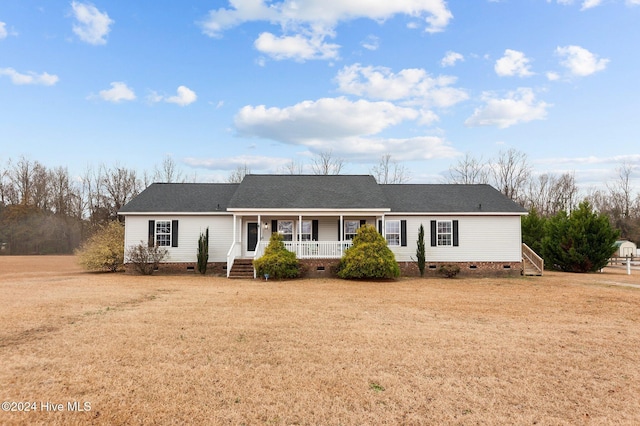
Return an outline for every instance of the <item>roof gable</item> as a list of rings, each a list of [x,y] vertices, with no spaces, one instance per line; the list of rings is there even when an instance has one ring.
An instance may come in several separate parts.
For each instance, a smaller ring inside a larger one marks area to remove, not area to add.
[[[246,175],[230,202],[229,207],[233,209],[310,209],[314,208],[329,209],[378,209],[388,207],[381,189],[372,176],[358,175]]]

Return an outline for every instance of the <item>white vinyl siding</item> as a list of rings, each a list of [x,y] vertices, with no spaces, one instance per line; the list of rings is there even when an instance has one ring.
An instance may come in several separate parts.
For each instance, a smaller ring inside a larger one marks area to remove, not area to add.
[[[407,247],[390,246],[396,257],[396,261],[414,261],[417,246],[418,228],[422,223],[425,233],[426,261],[439,262],[521,262],[521,233],[520,216],[453,216],[449,217],[427,216],[404,216],[400,217],[387,215],[384,220],[403,219],[407,221]],[[430,220],[437,220],[447,221],[458,220],[459,246],[430,246]]]
[[[164,262],[196,262],[198,240],[201,234],[209,227],[209,262],[226,262],[226,256],[232,242],[233,224],[232,216],[139,216],[127,215],[125,219],[125,249],[141,243],[146,247],[148,243],[148,220],[163,221],[179,220],[178,247],[165,247],[168,252],[168,257]]]

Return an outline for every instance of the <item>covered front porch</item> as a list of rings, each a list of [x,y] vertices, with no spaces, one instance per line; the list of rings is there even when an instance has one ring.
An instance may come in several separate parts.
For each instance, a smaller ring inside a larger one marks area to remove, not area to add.
[[[383,230],[385,221],[384,216],[388,210],[354,210],[344,211],[340,213],[314,210],[302,213],[298,212],[277,211],[259,212],[240,212],[234,213],[233,224],[233,241],[227,255],[227,277],[231,273],[234,263],[239,259],[251,260],[262,256],[268,244],[272,233],[277,232],[283,235],[285,247],[296,254],[299,259],[338,259],[342,257],[345,250],[351,246],[352,240],[360,226],[367,224]]]

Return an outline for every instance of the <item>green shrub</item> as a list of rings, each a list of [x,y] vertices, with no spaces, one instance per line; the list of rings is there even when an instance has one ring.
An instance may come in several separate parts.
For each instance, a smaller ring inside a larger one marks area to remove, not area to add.
[[[299,262],[294,253],[287,250],[284,244],[282,235],[274,231],[271,236],[269,245],[266,247],[264,255],[252,261],[258,277],[262,277],[268,274],[271,279],[297,278],[300,274],[300,267]]]
[[[545,236],[542,242],[542,252],[545,259],[545,263],[558,270],[566,272],[595,272],[607,265],[609,259],[617,249],[614,245],[620,233],[612,227],[607,216],[594,211],[588,202],[582,202],[577,209],[568,214],[562,211],[546,221],[544,228]]]
[[[375,279],[394,278],[400,276],[400,270],[393,253],[389,248],[384,237],[378,233],[374,227],[369,225],[364,225],[358,229],[357,233],[353,240],[353,245],[344,254],[338,266],[338,277],[346,279]]]
[[[122,268],[124,261],[124,227],[118,221],[111,221],[101,226],[75,253],[78,257],[78,261],[85,269],[93,271],[107,271],[114,272]]]
[[[422,224],[420,224],[419,229],[418,236],[416,253],[417,265],[420,272],[420,276],[423,277],[425,268],[426,258],[425,250],[424,233],[424,228]]]
[[[440,274],[447,278],[453,278],[460,272],[460,268],[458,265],[452,264],[444,264],[439,267],[438,272]]]
[[[133,264],[135,270],[144,275],[151,275],[158,267],[160,262],[167,256],[168,252],[166,248],[155,246],[149,246],[141,241],[138,245],[129,247],[126,254],[127,260],[128,262]]]
[[[198,271],[202,274],[206,274],[208,260],[209,256],[208,252],[209,250],[209,228],[207,227],[204,234],[201,233],[198,243],[197,262],[197,267]]]

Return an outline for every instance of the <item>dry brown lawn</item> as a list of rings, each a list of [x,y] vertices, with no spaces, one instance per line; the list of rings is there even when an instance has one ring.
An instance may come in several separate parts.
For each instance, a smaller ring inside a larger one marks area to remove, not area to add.
[[[14,401],[13,408],[23,408],[28,401],[30,412],[0,412],[0,424],[271,424],[275,425],[434,424],[543,424],[640,424],[640,288],[617,284],[640,284],[640,271],[629,277],[619,270],[587,275],[548,273],[543,277],[503,279],[403,279],[396,282],[350,282],[326,279],[283,282],[238,281],[194,275],[149,277],[81,272],[73,257],[0,257],[0,401]],[[68,402],[86,410],[71,412]]]

